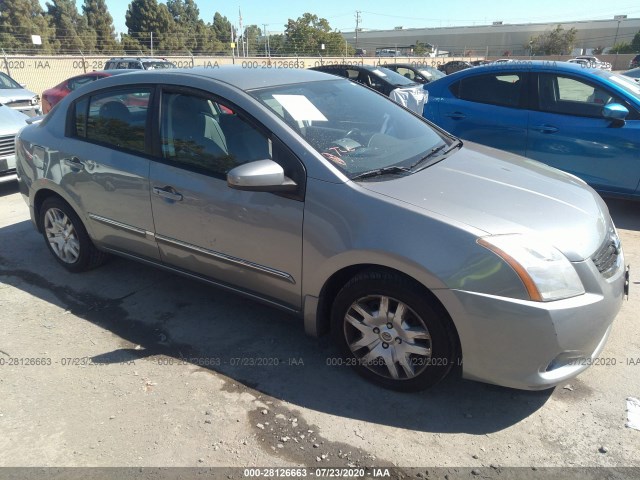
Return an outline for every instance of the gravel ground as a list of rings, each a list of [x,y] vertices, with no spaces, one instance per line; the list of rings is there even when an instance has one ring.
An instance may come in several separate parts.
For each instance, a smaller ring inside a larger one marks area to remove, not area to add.
[[[130,467],[399,466],[408,475],[434,479],[426,467],[442,467],[438,472],[454,472],[491,479],[510,467],[617,467],[640,467],[640,432],[626,427],[626,397],[640,397],[640,335],[637,322],[640,299],[634,267],[640,254],[640,220],[635,203],[608,201],[621,235],[628,262],[632,265],[632,288],[602,356],[604,365],[596,365],[569,383],[543,392],[525,392],[463,380],[456,371],[434,389],[416,394],[398,394],[369,385],[346,367],[329,366],[335,352],[328,339],[307,338],[299,319],[205,285],[116,257],[100,269],[73,276],[57,265],[29,221],[27,208],[12,181],[0,185],[0,467]]]

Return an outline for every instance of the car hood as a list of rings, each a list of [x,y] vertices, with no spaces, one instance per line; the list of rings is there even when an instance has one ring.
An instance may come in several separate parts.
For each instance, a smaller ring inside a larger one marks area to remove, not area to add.
[[[541,235],[573,261],[580,261],[591,256],[602,243],[611,226],[607,207],[596,192],[576,177],[535,161],[466,141],[465,146],[442,161],[414,174],[386,181],[360,182],[361,187],[465,224],[489,234],[534,233]]]
[[[18,130],[26,125],[26,121],[29,117],[26,115],[5,105],[0,105],[0,135],[5,135],[16,134]]]
[[[31,100],[36,94],[35,93],[23,88],[17,89],[0,89],[0,103],[9,103],[17,101],[27,100]]]

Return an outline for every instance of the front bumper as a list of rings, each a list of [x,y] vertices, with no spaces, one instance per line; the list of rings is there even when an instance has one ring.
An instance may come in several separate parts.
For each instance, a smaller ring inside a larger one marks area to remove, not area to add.
[[[0,175],[10,174],[15,172],[16,166],[16,159],[15,155],[9,155],[4,157],[0,157]]]
[[[577,297],[551,302],[533,302],[458,290],[443,290],[435,292],[449,312],[458,331],[463,357],[463,377],[518,389],[537,390],[552,387],[575,376],[593,364],[593,359],[599,356],[605,345],[615,317],[620,309],[625,296],[627,273],[624,267],[624,258],[622,252],[618,258],[619,266],[615,274],[608,279],[604,278],[590,259],[574,264],[587,292]]]

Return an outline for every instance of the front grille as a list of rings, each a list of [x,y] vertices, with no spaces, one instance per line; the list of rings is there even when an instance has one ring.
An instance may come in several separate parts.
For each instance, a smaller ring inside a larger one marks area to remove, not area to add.
[[[5,136],[0,136],[0,157],[4,157],[12,155],[15,153],[15,135],[7,135]]]
[[[14,108],[31,107],[31,101],[29,100],[19,100],[21,101],[17,101],[7,102],[3,104],[5,105]]]
[[[617,270],[618,264],[618,260],[621,250],[620,241],[617,235],[613,229],[611,229],[609,234],[599,249],[592,255],[591,259],[600,273],[606,278],[610,278]]]

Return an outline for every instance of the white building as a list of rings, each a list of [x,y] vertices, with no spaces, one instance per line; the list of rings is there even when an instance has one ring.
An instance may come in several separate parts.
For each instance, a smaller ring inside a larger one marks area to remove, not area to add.
[[[356,45],[356,32],[343,32],[344,39],[352,46],[366,50],[368,55],[373,55],[381,49],[392,49],[404,53],[410,52],[417,42],[434,46],[441,52],[445,51],[453,55],[462,56],[465,52],[472,56],[503,56],[508,52],[512,55],[528,55],[530,39],[553,29],[560,24],[565,31],[575,27],[577,31],[575,47],[584,51],[601,47],[606,50],[613,47],[615,43],[631,42],[635,34],[640,32],[640,18],[583,21],[518,24],[495,22],[491,25],[430,28],[414,28],[406,29],[399,27],[392,30],[364,30],[358,32]]]

